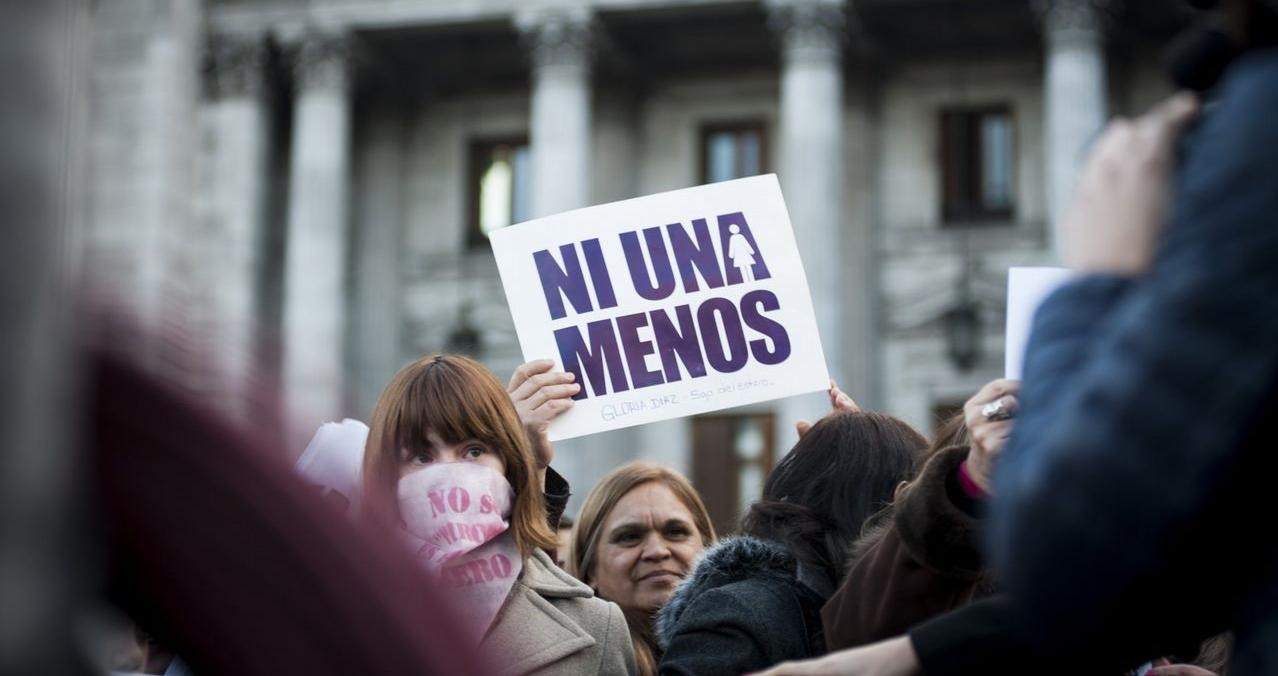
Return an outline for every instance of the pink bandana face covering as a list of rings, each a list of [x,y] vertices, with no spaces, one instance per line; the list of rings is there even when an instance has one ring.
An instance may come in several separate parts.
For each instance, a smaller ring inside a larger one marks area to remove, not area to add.
[[[405,539],[417,559],[442,586],[455,594],[458,609],[465,613],[468,627],[477,641],[486,633],[521,571],[523,563],[509,528],[509,520],[514,498],[513,488],[501,474],[485,466],[470,462],[433,463],[400,479],[398,486],[398,498]]]

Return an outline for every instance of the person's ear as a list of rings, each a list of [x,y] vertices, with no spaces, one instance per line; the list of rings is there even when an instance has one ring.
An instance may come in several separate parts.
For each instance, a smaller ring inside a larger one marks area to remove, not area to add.
[[[910,481],[902,481],[897,484],[894,490],[893,500],[894,502],[900,499],[903,494],[905,490],[909,485]]]

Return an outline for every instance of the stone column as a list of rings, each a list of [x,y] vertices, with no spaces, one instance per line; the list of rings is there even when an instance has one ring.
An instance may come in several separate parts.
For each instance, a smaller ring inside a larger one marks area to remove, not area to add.
[[[592,52],[592,16],[587,8],[561,6],[544,6],[516,15],[515,22],[530,53],[532,82],[530,122],[531,182],[531,215],[536,218],[589,205],[592,120],[591,62]],[[633,457],[636,451],[633,430],[620,430],[556,444],[555,468],[574,486],[592,486],[611,468]],[[579,491],[572,508],[577,507],[589,488]]]
[[[94,291],[106,290],[147,325],[176,324],[175,317],[189,305],[183,296],[186,282],[177,254],[182,250],[192,222],[192,196],[198,157],[197,116],[204,29],[203,3],[198,0],[152,1],[121,3],[90,3],[93,47],[90,64],[88,140],[83,146],[88,154],[83,239],[76,253]],[[169,367],[153,346],[138,347],[145,364]]]
[[[397,102],[388,101],[365,117],[367,123],[361,129],[359,149],[355,153],[355,184],[358,188],[355,199],[353,294],[351,332],[353,367],[351,388],[354,399],[351,415],[367,416],[385,386],[401,365],[401,329],[403,310],[401,302],[400,259],[403,249],[403,209],[408,117]]]
[[[849,261],[842,258],[844,218],[842,204],[845,189],[843,145],[844,87],[842,64],[845,19],[843,2],[837,0],[769,0],[770,25],[777,31],[781,45],[779,164],[777,169],[810,287],[825,356],[832,377],[855,398],[863,398],[870,387],[867,335],[843,333],[845,314],[849,319],[847,325],[869,330],[872,284],[865,278],[870,242],[867,236],[858,251],[864,252],[863,260]],[[780,409],[778,424],[778,449],[787,449],[794,437],[793,418],[819,416],[829,406],[814,396],[788,400]],[[843,288],[843,271],[850,266],[862,283]]]
[[[298,452],[320,422],[338,418],[342,415],[346,301],[347,228],[350,114],[348,59],[348,42],[344,36],[328,34],[308,34],[295,53],[296,95],[293,122],[283,297],[283,380],[292,430],[288,438]]]
[[[532,79],[530,141],[532,173],[532,216],[537,217],[586,206],[589,201],[591,124],[591,16],[585,9],[539,11],[517,17],[516,22],[528,43],[532,62]]]
[[[0,325],[0,368],[5,386],[0,391],[0,557],[0,593],[6,617],[0,623],[0,673],[85,673],[81,634],[71,628],[83,622],[85,604],[97,593],[93,581],[102,576],[101,563],[84,540],[85,499],[89,485],[84,424],[71,423],[88,415],[78,400],[92,391],[78,343],[63,265],[71,236],[72,202],[81,188],[76,156],[84,151],[77,110],[83,107],[91,59],[84,47],[93,35],[89,3],[72,0],[50,0],[37,3],[8,3],[0,8],[0,61],[8,66],[0,75],[0,89],[5,95],[0,131],[0,201],[4,206],[4,244],[0,249],[0,288],[4,288],[4,318]]]
[[[1049,216],[1051,220],[1053,250],[1059,254],[1059,223],[1072,195],[1076,178],[1089,146],[1103,127],[1107,114],[1103,24],[1109,0],[1040,0],[1039,6],[1044,28],[1045,50],[1045,79],[1044,83]]]
[[[206,267],[211,316],[208,323],[216,341],[218,355],[223,361],[214,393],[231,415],[246,420],[252,413],[245,395],[256,371],[253,358],[259,291],[257,287],[266,204],[268,136],[268,116],[264,87],[266,50],[262,38],[216,38],[210,42],[208,59],[211,100],[206,106],[205,125],[212,142],[204,166],[206,194],[201,216],[205,226],[199,229],[208,236],[202,266]]]

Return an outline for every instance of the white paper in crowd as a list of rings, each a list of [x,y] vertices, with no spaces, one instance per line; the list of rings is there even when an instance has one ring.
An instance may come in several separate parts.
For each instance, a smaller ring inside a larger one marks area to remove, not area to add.
[[[764,175],[665,193],[577,210],[504,228],[491,234],[492,245],[525,360],[552,358],[583,385],[573,408],[549,428],[550,439],[557,440],[826,389],[829,379],[807,282],[776,175]]]
[[[359,503],[362,495],[361,472],[365,446],[369,429],[363,422],[345,418],[341,423],[329,422],[322,424],[295,465],[295,469],[307,482],[344,498],[348,511]]]
[[[1005,379],[1021,380],[1025,352],[1028,342],[1034,315],[1041,303],[1055,290],[1068,281],[1072,274],[1069,269],[1052,267],[1013,267],[1009,268],[1005,342]]]

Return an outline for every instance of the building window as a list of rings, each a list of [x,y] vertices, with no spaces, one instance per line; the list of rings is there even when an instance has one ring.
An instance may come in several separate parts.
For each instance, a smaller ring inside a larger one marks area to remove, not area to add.
[[[701,131],[701,183],[711,183],[767,173],[766,141],[765,127],[762,122],[745,122],[741,123],[705,125]]]
[[[693,456],[692,481],[702,496],[717,532],[722,536],[738,530],[740,517],[761,494],[764,483],[773,465],[774,457],[773,444],[774,416],[770,413],[698,416],[693,419]]]
[[[468,190],[469,196],[469,220],[467,239],[468,247],[486,246],[489,232],[529,219],[530,201],[529,179],[530,175],[529,148],[526,137],[508,139],[477,141],[471,144]]]
[[[941,111],[941,162],[943,189],[942,217],[945,224],[961,224],[965,222],[1010,220],[1013,213],[1014,159],[1013,119],[1009,106],[950,109]]]

